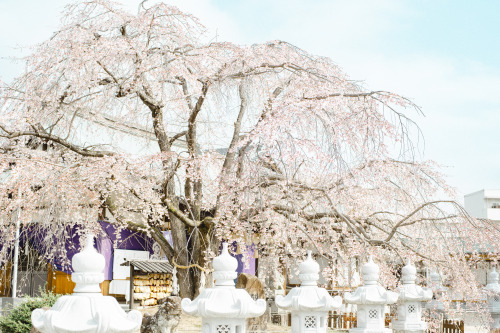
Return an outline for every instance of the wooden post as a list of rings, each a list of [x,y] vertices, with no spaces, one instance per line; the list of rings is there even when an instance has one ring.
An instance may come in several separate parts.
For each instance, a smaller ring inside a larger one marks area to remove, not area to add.
[[[130,264],[130,277],[129,282],[130,280],[129,293],[129,299],[130,297],[129,304],[129,309],[133,309],[134,303],[134,267],[132,263],[130,261],[129,266]]]

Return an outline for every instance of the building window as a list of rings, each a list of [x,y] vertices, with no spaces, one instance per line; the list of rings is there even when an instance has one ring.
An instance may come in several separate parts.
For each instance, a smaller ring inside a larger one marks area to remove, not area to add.
[[[492,208],[500,208],[500,203],[493,203],[491,207]]]
[[[370,317],[368,318],[374,319],[378,318],[378,311],[373,309],[372,309],[370,310],[369,311],[368,317]]]
[[[415,305],[409,305],[408,308],[408,313],[414,313],[416,312],[416,308]]]

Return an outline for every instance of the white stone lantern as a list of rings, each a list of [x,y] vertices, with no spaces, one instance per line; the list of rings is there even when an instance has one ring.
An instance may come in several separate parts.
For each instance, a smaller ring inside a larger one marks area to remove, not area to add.
[[[440,299],[448,289],[442,285],[441,280],[441,275],[435,270],[430,273],[430,285],[432,289],[434,296],[432,300],[426,304],[426,309],[430,310],[433,313],[439,315],[444,314],[444,304]]]
[[[409,333],[409,332],[422,333],[427,329],[427,323],[421,319],[422,307],[422,302],[432,300],[432,290],[427,288],[423,288],[415,284],[417,270],[408,259],[408,264],[402,268],[402,285],[400,288],[400,295],[398,301],[398,315],[397,320],[394,321],[392,327],[395,331]]]
[[[391,304],[396,303],[398,299],[398,293],[388,291],[377,283],[379,276],[379,267],[375,264],[370,255],[368,262],[362,266],[362,274],[364,282],[363,286],[358,287],[354,293],[346,293],[344,299],[348,304],[357,304],[357,327],[349,330],[350,332],[361,333],[389,333],[393,330],[385,328],[385,306]]]
[[[184,312],[190,315],[202,317],[202,333],[245,333],[246,329],[246,318],[249,318],[261,316],[266,310],[266,301],[262,299],[255,301],[251,298],[247,291],[243,289],[236,289],[234,281],[237,276],[236,270],[238,265],[236,259],[228,253],[228,243],[223,243],[223,248],[220,255],[213,260],[215,287],[204,289],[197,298],[192,301],[187,298],[183,299],[181,303],[181,307]]]
[[[281,296],[277,296],[276,301],[276,305],[281,309],[291,312],[292,321],[291,326],[292,333],[326,333],[328,314],[331,310],[341,309],[342,300],[339,296],[331,297],[326,290],[317,286],[318,274],[320,270],[319,264],[311,258],[311,251],[308,251],[308,256],[306,260],[299,265],[299,277],[302,282],[300,287],[293,288],[285,297]]]
[[[49,310],[35,309],[32,313],[31,318],[33,326],[42,333],[68,333],[72,332],[99,333],[109,332],[118,333],[130,333],[138,331],[142,322],[142,315],[139,311],[133,310],[127,313],[122,309],[114,297],[102,295],[99,283],[103,282],[105,262],[104,256],[98,253],[93,246],[94,235],[89,235],[86,240],[86,244],[83,251],[73,256],[72,263],[73,268],[72,281],[76,283],[73,294],[61,296]]]
[[[493,270],[489,273],[488,280],[488,284],[486,285],[485,290],[487,293],[487,305],[493,320],[490,327],[492,330],[496,330],[500,329],[500,293],[499,274],[494,267]]]

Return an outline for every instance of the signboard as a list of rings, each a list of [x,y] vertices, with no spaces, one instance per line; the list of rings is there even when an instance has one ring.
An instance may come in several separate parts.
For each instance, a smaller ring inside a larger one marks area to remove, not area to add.
[[[130,267],[126,266],[119,266],[126,261],[134,259],[149,259],[149,251],[126,250],[114,249],[113,268],[113,280],[120,279],[125,279],[130,277]]]

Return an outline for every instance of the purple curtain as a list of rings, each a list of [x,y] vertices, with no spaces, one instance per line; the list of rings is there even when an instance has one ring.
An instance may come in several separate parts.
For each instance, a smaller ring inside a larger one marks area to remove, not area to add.
[[[247,256],[247,260],[245,263],[244,259],[243,254],[239,254],[233,255],[237,260],[238,264],[237,271],[238,274],[243,273],[252,274],[250,275],[255,275],[256,272],[255,267],[255,260],[254,256],[255,246],[254,244],[250,245],[244,245],[240,246],[246,251]],[[233,242],[230,246],[231,246],[232,253],[236,253],[237,249],[237,242]],[[222,245],[221,243],[220,249],[222,249]]]
[[[41,254],[50,254],[48,260],[55,270],[62,271],[69,274],[73,272],[71,265],[71,261],[74,255],[80,251],[80,237],[78,233],[80,225],[64,226],[65,241],[61,241],[56,235],[52,236],[48,235],[49,229],[38,226],[21,227],[20,238],[20,249],[23,249],[27,241]],[[102,254],[105,258],[106,265],[104,270],[105,280],[112,280],[113,254],[113,250],[114,246],[119,249],[148,251],[152,254],[154,241],[143,233],[131,231],[127,229],[123,229],[118,232],[118,229],[109,223],[104,221],[99,221],[104,234],[99,236],[94,242],[98,252]],[[13,245],[8,251],[13,256]]]

